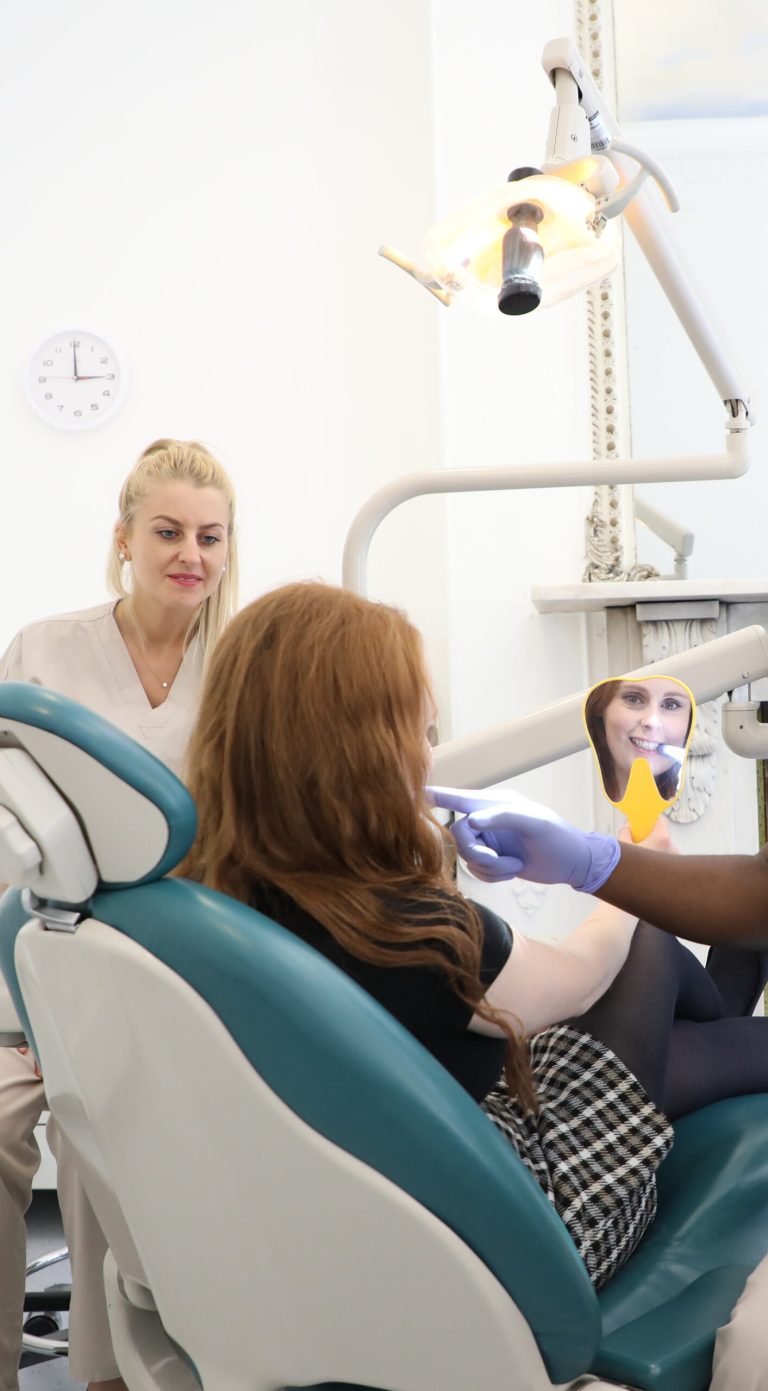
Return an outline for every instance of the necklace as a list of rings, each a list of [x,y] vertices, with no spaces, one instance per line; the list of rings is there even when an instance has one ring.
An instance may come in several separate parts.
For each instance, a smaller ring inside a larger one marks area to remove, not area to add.
[[[141,629],[134,618],[126,601],[118,601],[113,612],[116,625],[127,648],[130,657],[135,667],[139,663],[146,668],[163,690],[167,691],[177,675],[184,658],[184,649],[182,649],[172,676],[167,680],[159,675],[146,657],[143,634]],[[129,631],[124,627],[127,619]]]
[[[167,690],[172,681],[178,673],[183,657],[183,653],[178,663],[171,681],[165,680],[156,672],[147,659],[145,654],[141,652],[141,659],[149,671],[159,683],[164,690]]]

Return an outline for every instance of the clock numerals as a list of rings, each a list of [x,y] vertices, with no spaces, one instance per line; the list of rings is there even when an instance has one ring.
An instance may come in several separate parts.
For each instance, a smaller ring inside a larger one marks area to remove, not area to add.
[[[120,365],[110,345],[96,334],[69,331],[52,337],[42,344],[33,358],[27,381],[29,394],[34,407],[47,421],[67,429],[80,430],[102,423],[113,414],[121,399],[121,372]]]

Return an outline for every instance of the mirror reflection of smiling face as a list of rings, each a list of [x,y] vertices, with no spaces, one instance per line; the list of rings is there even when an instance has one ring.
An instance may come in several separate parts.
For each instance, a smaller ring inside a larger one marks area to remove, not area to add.
[[[663,751],[665,746],[682,749],[686,742],[692,714],[691,701],[684,688],[659,677],[633,682],[621,681],[603,713],[606,745],[615,771],[615,781],[621,789],[619,799],[624,793],[632,763],[641,757],[646,759],[656,780],[670,770],[680,770],[680,762]]]

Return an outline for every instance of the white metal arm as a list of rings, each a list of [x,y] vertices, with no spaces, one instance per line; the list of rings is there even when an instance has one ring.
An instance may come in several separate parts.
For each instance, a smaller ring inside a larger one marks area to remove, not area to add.
[[[695,537],[692,531],[650,504],[644,497],[636,493],[634,497],[634,510],[635,520],[642,523],[655,535],[672,549],[674,554],[674,579],[687,579],[687,559],[693,552]]]
[[[438,784],[466,787],[486,787],[539,767],[586,748],[588,743],[582,712],[586,691],[577,693],[528,715],[440,745],[434,751],[431,781]],[[752,626],[628,673],[629,678],[661,675],[679,678],[689,686],[698,702],[704,702],[768,674],[768,631],[758,626]]]
[[[746,437],[746,415],[728,424],[724,455],[671,459],[609,459],[551,464],[530,464],[506,468],[450,470],[408,474],[392,480],[369,498],[354,518],[346,538],[343,560],[343,585],[361,595],[367,594],[367,557],[372,538],[383,519],[399,505],[418,496],[467,492],[519,490],[606,484],[665,482],[691,479],[710,480],[740,477],[748,469],[749,460]]]
[[[667,220],[661,217],[647,186],[642,188],[624,212],[624,217],[717,390],[734,418],[738,415],[737,402],[743,403],[749,419],[749,396],[744,379],[724,349],[722,335],[670,234]],[[589,122],[592,152],[610,154],[613,141],[619,149],[624,139],[621,128],[605,102],[576,46],[567,38],[559,38],[545,45],[541,63],[557,91],[557,73],[568,72],[579,88],[579,103]],[[623,168],[621,161],[616,159],[617,167]]]
[[[392,481],[372,496],[355,516],[346,539],[343,564],[343,585],[361,594],[367,593],[367,558],[371,540],[382,520],[396,507],[416,496],[481,491],[723,479],[739,477],[750,467],[745,432],[751,423],[749,397],[742,379],[723,348],[721,336],[646,188],[642,187],[623,214],[726,407],[726,446],[724,455],[670,459],[611,459],[490,469],[447,470],[406,475]],[[551,169],[557,162],[557,144],[579,128],[574,112],[583,124],[586,115],[592,151],[610,154],[611,140],[622,143],[622,133],[573,43],[568,39],[556,39],[545,47],[542,63],[557,90],[561,122],[553,121],[547,154]],[[614,162],[621,168],[621,157],[616,155]],[[576,151],[568,146],[569,159]]]

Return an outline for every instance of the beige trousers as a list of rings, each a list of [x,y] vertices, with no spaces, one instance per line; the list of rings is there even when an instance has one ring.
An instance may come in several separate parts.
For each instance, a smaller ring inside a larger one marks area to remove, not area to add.
[[[18,1391],[18,1367],[20,1355],[26,1256],[25,1214],[31,1199],[33,1179],[41,1159],[33,1130],[46,1104],[43,1082],[36,1076],[33,1056],[9,1047],[0,1047],[0,1391]],[[76,1173],[67,1143],[51,1119],[48,1129],[49,1144],[57,1158],[59,1198],[73,1273],[69,1363],[72,1379],[86,1381],[108,1380],[119,1375],[111,1344],[102,1275],[106,1243]]]

